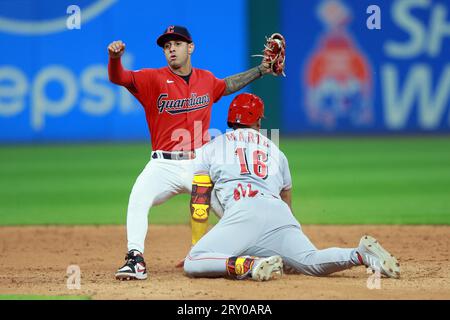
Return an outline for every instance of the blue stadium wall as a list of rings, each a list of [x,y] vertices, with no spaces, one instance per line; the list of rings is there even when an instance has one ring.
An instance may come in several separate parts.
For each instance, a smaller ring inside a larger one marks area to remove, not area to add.
[[[196,44],[193,60],[193,66],[212,71],[219,79],[247,69],[246,2],[238,0],[220,2],[205,0],[142,1],[108,0],[39,0],[2,0],[0,7],[0,142],[9,143],[27,142],[108,141],[147,140],[149,135],[143,110],[138,101],[124,89],[109,83],[107,72],[108,57],[106,47],[112,40],[122,39],[126,44],[126,53],[123,58],[124,65],[129,69],[156,68],[167,65],[162,50],[156,44],[156,39],[168,25],[178,24],[188,26]],[[224,131],[227,111],[232,95],[221,99],[213,108],[211,127]],[[69,30],[66,25],[66,21],[74,11],[67,12],[67,8],[75,2],[81,10],[81,28]]]
[[[267,77],[252,84],[251,89],[266,101],[266,127],[281,128],[284,134],[334,134],[448,133],[450,128],[450,12],[450,4],[443,0],[342,1],[250,0],[214,1],[201,0],[161,2],[148,1],[80,0],[75,2],[81,9],[81,29],[66,29],[67,8],[74,1],[0,0],[0,143],[27,142],[108,141],[145,140],[149,137],[143,111],[138,102],[124,89],[108,83],[106,45],[114,39],[123,39],[127,46],[127,52],[123,59],[126,67],[134,69],[165,66],[165,59],[155,40],[167,25],[176,24],[188,25],[196,43],[193,66],[211,70],[219,79],[257,65],[258,59],[249,56],[260,52],[265,36],[275,31],[282,32],[287,40],[286,79]],[[233,96],[223,97],[213,108],[211,127],[224,131],[227,108]],[[377,21],[370,18],[378,11],[367,10],[370,5],[378,5],[381,29],[369,29],[367,23],[375,27]]]
[[[285,133],[299,134],[374,133],[437,133],[450,131],[450,2],[443,0],[410,0],[306,1],[282,0],[280,4],[281,27],[288,41],[286,76],[282,85],[282,126]]]

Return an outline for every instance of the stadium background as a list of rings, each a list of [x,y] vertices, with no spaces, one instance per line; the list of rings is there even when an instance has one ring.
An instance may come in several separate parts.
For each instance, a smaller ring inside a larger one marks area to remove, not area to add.
[[[286,0],[173,1],[169,2],[97,0],[79,0],[75,2],[81,9],[81,29],[68,30],[66,9],[73,1],[2,0],[0,6],[0,226],[40,225],[125,225],[128,196],[135,179],[148,160],[151,148],[143,111],[137,101],[123,89],[108,83],[106,46],[113,40],[122,39],[126,44],[125,65],[131,69],[164,66],[166,60],[154,41],[167,25],[176,24],[188,26],[197,47],[192,59],[194,67],[209,69],[220,79],[258,65],[259,59],[250,56],[260,53],[266,36],[279,31],[287,37],[286,78],[265,77],[245,89],[260,95],[266,103],[265,128],[280,129],[280,147],[288,157],[293,178],[293,211],[302,224],[343,224],[398,225],[421,224],[446,225],[450,224],[450,65],[447,60],[450,44],[450,7],[447,1],[418,0],[317,2]],[[181,195],[150,211],[150,224],[188,224],[187,195]],[[213,108],[211,127],[225,132],[226,112],[233,95],[221,99]],[[365,11],[373,3],[381,8],[381,29],[370,30],[365,23],[371,14]]]

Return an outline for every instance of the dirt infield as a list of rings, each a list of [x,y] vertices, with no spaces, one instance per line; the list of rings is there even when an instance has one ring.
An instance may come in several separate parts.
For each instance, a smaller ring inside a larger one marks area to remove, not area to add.
[[[124,226],[26,227],[0,227],[0,267],[2,271],[0,277],[0,294],[75,295],[88,295],[96,299],[264,299],[450,299],[450,226],[303,226],[304,231],[319,248],[335,246],[354,247],[364,233],[373,235],[398,258],[401,264],[402,278],[398,280],[381,278],[380,289],[368,289],[367,285],[369,277],[365,268],[359,267],[327,277],[318,278],[301,275],[284,275],[282,279],[263,283],[251,281],[236,281],[225,279],[191,279],[184,276],[182,270],[173,266],[189,249],[190,231],[188,226],[153,226],[149,228],[145,254],[149,272],[149,279],[145,281],[119,282],[114,279],[114,271],[122,264],[126,248],[126,230]],[[66,272],[68,265],[79,265],[81,272],[81,290],[69,290],[66,283],[68,278]]]

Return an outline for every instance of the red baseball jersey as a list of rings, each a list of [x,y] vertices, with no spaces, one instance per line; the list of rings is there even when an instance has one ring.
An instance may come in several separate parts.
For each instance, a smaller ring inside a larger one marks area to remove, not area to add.
[[[110,58],[108,67],[109,77],[112,82],[126,87],[139,101],[145,109],[146,118],[151,137],[152,150],[176,151],[181,150],[193,150],[200,147],[209,140],[208,130],[210,122],[212,104],[218,101],[224,94],[226,87],[225,80],[217,79],[210,71],[193,68],[190,78],[188,83],[181,77],[172,72],[168,66],[158,69],[144,69],[137,71],[132,71],[123,69],[120,58],[114,59]]]

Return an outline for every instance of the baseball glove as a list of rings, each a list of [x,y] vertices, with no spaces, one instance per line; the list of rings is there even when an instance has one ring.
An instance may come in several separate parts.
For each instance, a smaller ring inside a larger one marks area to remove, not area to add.
[[[259,56],[263,58],[262,63],[270,70],[273,75],[277,76],[281,75],[286,76],[284,72],[285,62],[285,52],[286,44],[285,39],[282,35],[278,33],[273,33],[270,37],[266,38],[266,43],[264,46],[263,55],[253,55],[255,56]]]

